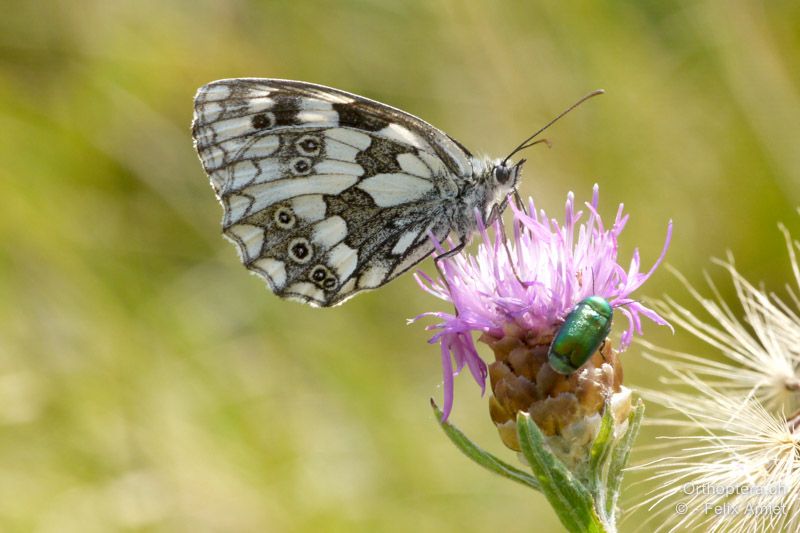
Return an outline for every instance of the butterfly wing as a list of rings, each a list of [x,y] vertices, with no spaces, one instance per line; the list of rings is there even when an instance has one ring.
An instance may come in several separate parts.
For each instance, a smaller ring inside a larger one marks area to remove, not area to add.
[[[337,305],[360,290],[375,288],[386,283],[433,252],[428,233],[442,241],[451,230],[445,204],[456,194],[458,178],[471,175],[471,155],[460,144],[420,119],[389,106],[336,89],[295,81],[264,79],[233,79],[214,82],[201,88],[196,96],[193,128],[194,144],[224,210],[223,233],[237,245],[244,266],[266,279],[273,293],[317,306]]]

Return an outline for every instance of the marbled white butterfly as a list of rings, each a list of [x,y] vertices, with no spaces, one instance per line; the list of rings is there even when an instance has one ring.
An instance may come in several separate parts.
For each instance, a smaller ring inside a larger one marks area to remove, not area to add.
[[[522,162],[511,164],[509,157],[533,144],[531,136],[502,161],[473,156],[461,143],[421,119],[390,106],[340,90],[304,82],[273,79],[244,78],[215,81],[200,88],[195,98],[192,130],[196,149],[224,211],[223,234],[237,245],[243,265],[266,280],[274,294],[318,306],[335,306],[362,290],[380,287],[427,257],[435,250],[431,235],[441,243],[451,233],[458,244],[447,255],[460,251],[476,230],[478,214],[487,225],[505,209],[509,194],[516,193]]]

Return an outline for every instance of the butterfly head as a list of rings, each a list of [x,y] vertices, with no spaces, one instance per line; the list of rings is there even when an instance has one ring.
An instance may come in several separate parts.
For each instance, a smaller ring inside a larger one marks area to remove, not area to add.
[[[504,198],[516,190],[519,180],[522,166],[525,162],[525,158],[514,164],[508,164],[510,163],[507,159],[494,164],[491,173],[492,184],[496,198]]]
[[[504,160],[494,165],[492,169],[492,179],[495,190],[506,192],[503,196],[506,196],[517,188],[517,182],[519,182],[519,177],[522,167],[525,162],[524,158],[517,163],[510,165],[508,160]]]
[[[491,163],[490,187],[494,194],[491,204],[487,204],[488,213],[493,213],[499,208],[500,213],[505,208],[508,195],[516,192],[522,167],[525,161],[521,160],[515,164],[511,163],[510,158],[521,151],[542,143],[550,146],[549,140],[545,139],[533,140],[540,134],[562,117],[588,99],[603,93],[603,90],[596,90],[586,95],[553,119],[544,126],[523,141],[503,159]],[[485,220],[493,218],[491,214]]]
[[[507,158],[503,160],[487,161],[486,171],[483,175],[485,180],[484,194],[482,203],[484,207],[484,223],[491,223],[499,214],[503,212],[507,204],[508,196],[515,193],[519,184],[524,159],[516,163],[510,163]]]

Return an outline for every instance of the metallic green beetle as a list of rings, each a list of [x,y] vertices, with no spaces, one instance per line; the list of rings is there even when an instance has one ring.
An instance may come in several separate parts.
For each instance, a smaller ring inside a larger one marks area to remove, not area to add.
[[[598,350],[609,334],[612,325],[613,309],[606,299],[599,296],[590,296],[580,301],[565,319],[563,324],[556,334],[549,348],[548,357],[549,363],[556,372],[567,375],[571,374],[583,365]]]

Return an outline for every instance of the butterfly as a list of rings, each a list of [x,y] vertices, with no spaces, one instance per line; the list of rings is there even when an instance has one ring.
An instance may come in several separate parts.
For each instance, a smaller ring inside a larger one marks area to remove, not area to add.
[[[475,156],[458,141],[419,118],[391,106],[340,90],[307,82],[273,79],[242,78],[215,81],[200,88],[195,98],[192,131],[195,148],[223,210],[223,234],[237,246],[243,265],[266,280],[275,295],[320,307],[337,306],[360,291],[381,287],[432,254],[438,243],[452,236],[456,245],[436,259],[455,254],[466,245],[480,222],[488,226],[505,209],[509,196],[516,193],[524,160],[512,164],[511,156],[540,141],[531,142],[543,129],[524,141],[503,160]],[[548,124],[575,107],[577,103]]]

